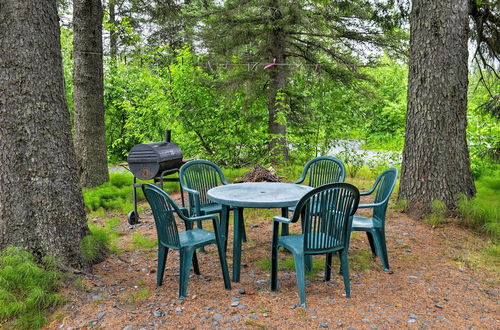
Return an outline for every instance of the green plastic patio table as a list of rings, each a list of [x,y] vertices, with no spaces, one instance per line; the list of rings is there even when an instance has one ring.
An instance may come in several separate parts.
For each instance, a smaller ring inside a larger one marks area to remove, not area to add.
[[[234,207],[234,229],[233,252],[233,282],[239,282],[240,278],[241,254],[242,241],[243,211],[244,208],[281,208],[283,217],[288,217],[288,208],[296,205],[302,196],[314,188],[306,186],[290,183],[262,182],[254,183],[240,183],[224,185],[212,188],[207,193],[207,197],[212,201],[221,204],[223,207],[221,219],[221,226],[224,231],[224,235],[225,247],[227,247],[227,242],[229,219],[229,211],[230,207]],[[287,234],[287,226],[282,232],[283,236]]]

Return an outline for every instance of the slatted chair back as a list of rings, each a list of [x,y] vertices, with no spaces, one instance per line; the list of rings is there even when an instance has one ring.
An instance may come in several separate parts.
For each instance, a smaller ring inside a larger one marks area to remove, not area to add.
[[[305,166],[302,173],[302,179],[307,179],[304,183],[312,187],[318,187],[327,184],[337,182],[344,182],[345,178],[345,168],[342,162],[338,159],[334,157],[330,156],[323,156],[312,159]]]
[[[144,194],[151,207],[155,222],[159,244],[171,248],[176,249],[180,249],[180,244],[178,231],[174,215],[175,210],[173,206],[175,203],[170,196],[157,186],[150,184],[144,184],[142,187]]]
[[[221,170],[217,165],[209,161],[203,160],[196,160],[185,164],[181,168],[179,175],[181,182],[185,187],[198,191],[199,195],[200,205],[213,203],[207,198],[207,191],[212,188],[227,183]],[[195,203],[192,194],[189,194],[190,207],[193,208]]]
[[[299,211],[302,219],[302,226],[304,238],[304,253],[309,254],[327,253],[349,247],[349,237],[352,224],[352,215],[356,212],[359,202],[359,192],[357,188],[350,184],[344,183],[334,183],[321,186],[306,194],[297,204],[293,218],[297,218]]]
[[[378,205],[373,208],[373,217],[383,222],[385,219],[389,198],[393,191],[396,184],[398,173],[397,168],[390,168],[382,173],[377,179],[374,185],[375,189],[375,196],[374,203],[383,203],[380,205]]]

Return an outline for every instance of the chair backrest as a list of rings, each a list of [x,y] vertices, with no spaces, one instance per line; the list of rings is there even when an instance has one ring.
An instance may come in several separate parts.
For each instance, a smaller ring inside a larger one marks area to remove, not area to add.
[[[356,212],[359,202],[359,192],[357,188],[350,184],[344,183],[334,183],[318,187],[307,193],[297,204],[292,221],[298,218],[299,214],[302,219],[302,229],[304,236],[304,252],[317,253],[323,253],[336,250],[343,248],[348,248],[349,242],[349,238],[352,225],[352,216]]]
[[[180,182],[182,186],[198,191],[201,204],[208,204],[212,203],[207,196],[207,191],[212,188],[226,183],[222,170],[215,164],[206,160],[195,160],[187,163],[182,166],[179,173]],[[192,194],[189,194],[189,198],[190,208],[194,208],[194,202]]]
[[[374,203],[383,203],[380,205],[374,207],[373,212],[373,217],[381,221],[385,221],[386,210],[387,210],[389,198],[393,191],[397,180],[398,172],[396,168],[390,168],[385,171],[379,176],[374,184],[374,190],[375,196]]]
[[[312,187],[318,187],[327,184],[337,182],[344,182],[345,178],[345,168],[342,162],[338,159],[334,157],[330,156],[320,156],[309,161],[305,166],[302,172],[302,178],[306,178],[308,174],[308,179],[306,184]]]
[[[172,248],[180,248],[179,236],[174,214],[175,210],[174,207],[175,203],[170,196],[157,186],[150,184],[143,184],[142,187],[144,194],[151,207],[155,222],[159,244],[162,243],[162,244]]]

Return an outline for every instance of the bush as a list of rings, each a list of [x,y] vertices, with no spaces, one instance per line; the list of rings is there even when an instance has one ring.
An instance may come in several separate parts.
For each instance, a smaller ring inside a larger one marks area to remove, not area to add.
[[[42,327],[46,324],[47,309],[60,305],[65,300],[62,296],[56,293],[61,278],[61,274],[57,269],[57,263],[54,258],[47,257],[43,258],[41,266],[36,264],[33,256],[28,252],[15,247],[9,247],[0,252],[0,325],[6,325],[10,327],[22,329],[37,329]]]

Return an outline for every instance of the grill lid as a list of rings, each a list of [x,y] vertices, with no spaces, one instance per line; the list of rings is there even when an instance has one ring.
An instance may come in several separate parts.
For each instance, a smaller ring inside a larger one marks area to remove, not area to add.
[[[180,167],[182,164],[182,153],[178,145],[172,142],[156,142],[152,143],[139,144],[133,147],[130,151],[127,159],[131,172],[140,179],[145,180],[149,180],[160,175],[163,171]]]

